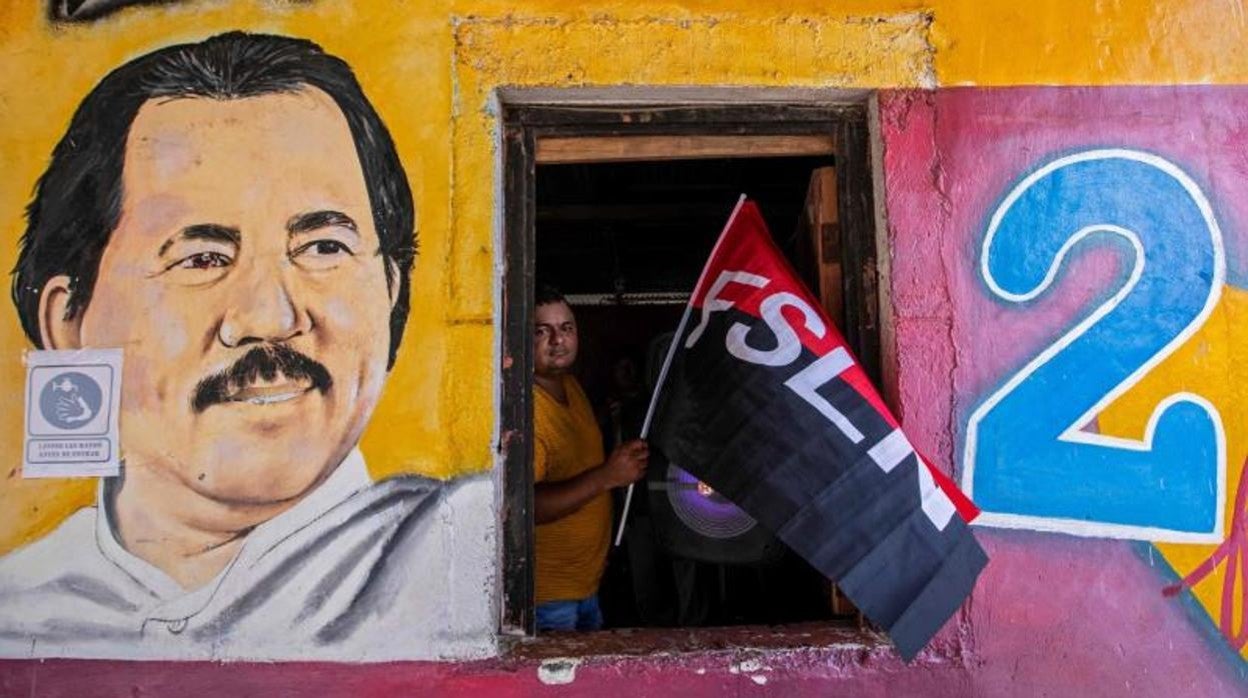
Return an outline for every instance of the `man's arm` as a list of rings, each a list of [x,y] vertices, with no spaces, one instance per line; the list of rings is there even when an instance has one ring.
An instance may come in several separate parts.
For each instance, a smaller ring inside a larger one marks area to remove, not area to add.
[[[648,460],[648,445],[642,440],[633,440],[616,447],[605,462],[569,479],[557,482],[540,482],[535,485],[535,499],[534,518],[536,524],[544,524],[559,520],[577,511],[595,497],[611,489],[637,481],[644,476]]]

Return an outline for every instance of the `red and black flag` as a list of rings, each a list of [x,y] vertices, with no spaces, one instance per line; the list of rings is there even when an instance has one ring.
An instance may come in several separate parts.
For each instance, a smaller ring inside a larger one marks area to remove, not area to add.
[[[814,567],[835,581],[865,615],[886,630],[907,661],[923,648],[968,595],[988,558],[966,525],[978,512],[950,480],[918,455],[846,346],[845,340],[800,281],[772,241],[756,205],[742,197],[698,281],[665,363],[649,438],[667,457],[746,511]]]

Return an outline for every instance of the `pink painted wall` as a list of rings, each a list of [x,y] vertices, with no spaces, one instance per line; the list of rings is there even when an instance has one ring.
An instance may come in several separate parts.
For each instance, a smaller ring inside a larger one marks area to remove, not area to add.
[[[947,468],[962,457],[968,416],[984,396],[1091,307],[1122,272],[1123,257],[1095,247],[1073,254],[1051,292],[1021,308],[993,299],[979,274],[980,249],[991,214],[1016,181],[1055,157],[1090,148],[1132,148],[1158,154],[1183,168],[1210,197],[1226,237],[1229,283],[1243,285],[1248,237],[1248,192],[1244,191],[1244,122],[1248,91],[1240,88],[1019,88],[894,92],[881,96],[881,114],[900,410],[911,438]],[[979,528],[977,534],[992,559],[966,609],[971,639],[966,648],[973,685],[990,693],[1010,687],[1033,693],[1121,695],[1234,695],[1245,691],[1246,666],[1196,598],[1186,592],[1177,598],[1164,598],[1160,590],[1176,578],[1161,549],[1148,543],[1075,537],[1061,534]],[[1240,448],[1230,423],[1232,464]],[[1153,371],[1177,371],[1171,362]]]

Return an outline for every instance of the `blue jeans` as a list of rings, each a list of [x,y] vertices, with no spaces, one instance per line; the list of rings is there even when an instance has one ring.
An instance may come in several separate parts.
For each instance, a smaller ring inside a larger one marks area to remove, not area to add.
[[[547,602],[539,605],[535,608],[537,629],[541,631],[548,630],[572,630],[587,631],[600,629],[604,623],[596,594],[584,599]]]

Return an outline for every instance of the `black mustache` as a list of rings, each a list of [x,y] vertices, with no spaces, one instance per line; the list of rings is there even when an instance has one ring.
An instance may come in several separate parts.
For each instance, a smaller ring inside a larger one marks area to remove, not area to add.
[[[193,393],[192,406],[194,412],[199,413],[213,405],[226,402],[233,391],[261,379],[268,381],[274,380],[279,373],[290,380],[307,380],[312,387],[323,393],[329,390],[332,385],[332,379],[327,369],[320,363],[284,345],[269,345],[251,349],[227,369],[207,377],[198,383]]]

